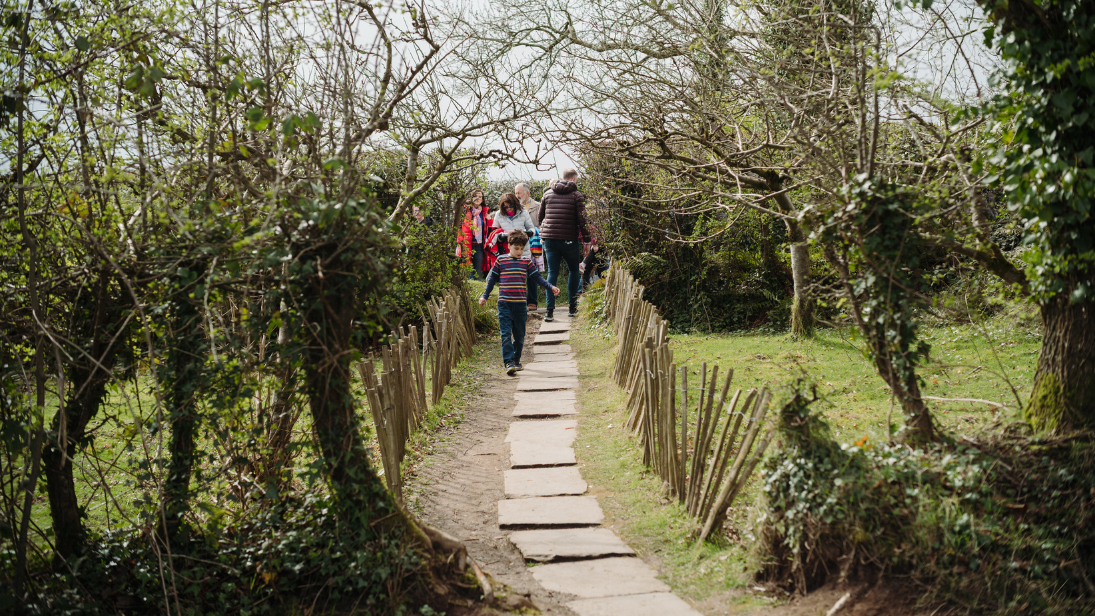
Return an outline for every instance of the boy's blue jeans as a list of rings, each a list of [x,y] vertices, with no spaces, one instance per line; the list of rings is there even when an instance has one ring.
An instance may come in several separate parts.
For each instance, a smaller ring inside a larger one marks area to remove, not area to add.
[[[504,365],[520,364],[526,330],[527,312],[527,304],[520,302],[512,302],[498,301],[498,319],[501,337],[501,347]]]
[[[560,261],[566,261],[569,270],[568,281],[568,298],[571,303],[576,303],[578,298],[580,281],[579,264],[582,258],[582,251],[581,244],[577,241],[569,241],[544,238],[542,242],[546,258],[548,272],[547,281],[552,287],[557,286],[560,271]],[[554,310],[556,297],[551,293],[547,293],[547,310]]]

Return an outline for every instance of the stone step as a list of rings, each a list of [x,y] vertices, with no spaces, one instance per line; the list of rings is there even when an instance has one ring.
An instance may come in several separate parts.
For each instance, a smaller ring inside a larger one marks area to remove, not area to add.
[[[546,394],[540,392],[520,391],[515,392],[515,399],[518,404],[527,403],[541,403],[549,401],[563,401],[576,402],[576,393],[572,390],[561,390]]]
[[[533,351],[537,360],[541,359],[547,355],[556,355],[569,354],[573,353],[573,350],[569,344],[555,344],[551,345],[538,345],[533,348]]]
[[[549,562],[562,559],[578,559],[601,558],[613,556],[632,556],[636,553],[613,532],[606,528],[579,528],[575,529],[553,529],[520,531],[510,534],[509,539],[528,561]]]
[[[542,362],[571,361],[575,360],[575,354],[571,352],[546,354],[539,352],[535,353],[535,362]],[[539,347],[542,348],[550,349],[553,347]],[[526,345],[526,351],[528,348]]]
[[[604,514],[594,496],[559,496],[557,497],[540,497],[502,500],[498,502],[498,523],[501,528],[547,526],[596,526],[603,522]]]
[[[570,332],[560,332],[558,333],[541,333],[535,336],[533,340],[533,345],[557,345],[569,341],[570,337]]]
[[[558,467],[556,468],[540,468],[508,470],[504,472],[504,490],[506,498],[517,498],[533,496],[556,496],[581,495],[585,493],[588,487],[587,483],[582,479],[577,467]]]
[[[534,361],[524,364],[526,369],[554,368],[565,367],[571,367],[576,369],[579,367],[575,359],[563,357],[566,354],[550,354],[546,355],[538,354]]]
[[[537,377],[533,376],[527,377],[519,377],[517,388],[518,391],[541,392],[547,392],[559,390],[575,389],[578,385],[578,379],[575,377]]]
[[[510,424],[505,442],[511,443],[518,441],[567,446],[572,445],[577,433],[577,419],[561,419],[559,420],[531,421],[518,421]]]
[[[563,377],[577,377],[579,374],[577,367],[568,365],[563,362],[543,363],[537,362],[534,364],[526,364],[523,371],[520,372],[522,377],[552,378]]]
[[[542,323],[537,333],[551,333],[566,332],[570,330],[570,323],[568,322],[552,321],[554,322],[546,322]]]
[[[567,606],[579,616],[703,616],[700,612],[672,593],[658,593],[638,594],[568,601]]]
[[[639,558],[629,557],[615,557],[602,559],[546,564],[531,569],[535,579],[548,591],[564,592],[583,598],[595,598],[616,596],[670,592],[670,588],[662,581],[657,578],[657,572]]]
[[[574,390],[563,390],[551,392],[518,392],[519,394],[536,395],[541,399],[527,398],[519,398],[512,415],[521,418],[555,417],[576,415],[578,413],[573,396]],[[569,398],[561,395],[563,394],[571,394]]]
[[[571,446],[549,443],[522,441],[510,442],[510,457],[511,467],[515,469],[526,468],[564,466],[571,466],[576,464],[575,452]]]

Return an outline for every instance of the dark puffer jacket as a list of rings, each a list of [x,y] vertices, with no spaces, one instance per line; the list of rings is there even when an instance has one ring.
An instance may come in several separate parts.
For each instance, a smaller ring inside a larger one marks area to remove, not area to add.
[[[584,242],[592,241],[587,218],[584,195],[577,191],[576,182],[568,180],[559,180],[552,184],[549,192],[545,193],[538,214],[541,238],[568,241],[580,240]]]

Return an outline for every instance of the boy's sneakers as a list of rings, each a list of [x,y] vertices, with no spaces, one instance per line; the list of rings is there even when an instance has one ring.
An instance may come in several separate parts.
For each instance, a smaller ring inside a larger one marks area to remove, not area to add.
[[[578,309],[576,303],[571,303],[569,306],[568,316],[572,318],[578,316]]]
[[[544,319],[545,322],[552,322],[554,321],[553,314],[553,309],[549,309],[546,311],[546,315]]]
[[[506,369],[506,374],[510,376],[514,376],[518,370],[517,365],[513,364],[507,364]]]
[[[522,364],[518,363],[517,363],[515,364],[514,365],[515,371],[522,371],[524,368]]]

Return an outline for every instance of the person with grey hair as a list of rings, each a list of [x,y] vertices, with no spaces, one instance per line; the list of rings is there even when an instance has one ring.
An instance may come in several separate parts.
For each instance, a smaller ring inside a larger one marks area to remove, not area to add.
[[[522,207],[528,214],[530,219],[535,227],[540,207],[540,202],[531,198],[531,193],[529,185],[523,182],[515,184],[514,193],[517,197]],[[528,284],[527,293],[527,303],[529,311],[536,311],[538,308],[538,302],[539,288],[531,279]],[[540,246],[538,236],[535,241],[536,247]],[[530,233],[530,239],[536,233]]]
[[[569,271],[568,286],[569,316],[576,316],[580,279],[579,263],[582,259],[582,242],[595,243],[591,235],[585,205],[585,196],[577,190],[578,172],[574,169],[565,169],[561,180],[552,183],[542,200],[537,222],[540,226],[540,233],[547,262],[548,280],[553,284],[558,281],[561,261],[566,261]],[[545,321],[553,321],[555,298],[549,295],[547,299],[547,311]]]
[[[527,183],[522,182],[515,184],[514,193],[518,198],[522,206],[528,213],[532,221],[538,220],[538,214],[540,206],[540,202],[532,199],[530,189]]]

